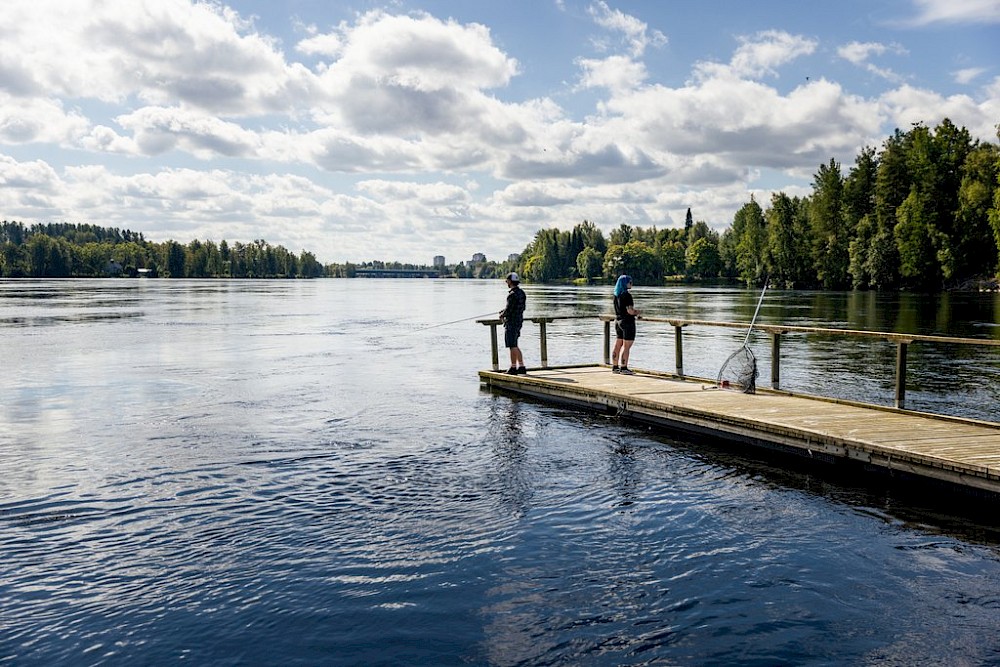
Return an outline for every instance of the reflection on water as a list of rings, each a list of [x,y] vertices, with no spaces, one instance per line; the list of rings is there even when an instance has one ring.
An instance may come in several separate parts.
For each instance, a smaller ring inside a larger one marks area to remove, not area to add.
[[[0,661],[18,665],[159,664],[719,664],[985,664],[995,661],[1000,552],[995,520],[943,512],[894,490],[753,458],[719,443],[683,441],[617,420],[481,391],[475,372],[489,363],[488,329],[472,322],[435,326],[501,308],[507,290],[501,281],[106,281],[0,281],[0,541],[5,569],[0,581]],[[768,291],[761,321],[983,337],[998,337],[996,295],[824,294]],[[892,346],[791,335],[783,343],[782,384],[812,391],[891,397]],[[996,417],[997,355],[964,346],[911,347],[910,395],[924,407]],[[750,321],[758,294],[747,289],[636,288],[636,301],[646,312],[687,318]],[[609,289],[528,285],[529,314],[595,315],[610,310]],[[548,353],[553,364],[600,360],[604,329],[596,319],[551,323]],[[693,328],[685,334],[685,368],[709,377],[744,333]],[[644,322],[632,357],[639,367],[673,369],[673,331]],[[523,346],[529,365],[537,361],[538,332],[525,327]],[[762,336],[751,341],[767,365],[768,341]]]

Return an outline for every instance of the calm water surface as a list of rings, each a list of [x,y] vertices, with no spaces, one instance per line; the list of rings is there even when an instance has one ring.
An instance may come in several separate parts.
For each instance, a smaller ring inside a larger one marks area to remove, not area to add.
[[[0,281],[0,663],[16,665],[319,665],[739,664],[744,665],[979,665],[1000,663],[1000,527],[994,521],[951,515],[884,491],[748,458],[712,443],[691,443],[627,423],[482,391],[475,371],[489,365],[488,329],[469,321],[436,325],[499,311],[507,291],[500,281],[362,281],[189,282],[141,281]],[[998,295],[883,295],[774,292],[765,300],[761,321],[1000,338]],[[892,403],[892,345],[787,337],[782,348],[782,386],[790,390]],[[909,407],[1000,421],[1000,355],[986,350],[911,347]],[[637,288],[637,306],[654,315],[749,321],[758,295],[741,289]],[[610,288],[527,287],[530,314],[595,314],[608,311]],[[555,364],[600,360],[601,324],[580,321],[550,325],[549,361]],[[685,370],[709,378],[744,334],[735,329],[685,333]],[[673,368],[673,332],[642,322],[632,365],[663,370]],[[537,362],[537,334],[527,327],[522,342],[529,365]],[[766,369],[768,340],[751,338]]]

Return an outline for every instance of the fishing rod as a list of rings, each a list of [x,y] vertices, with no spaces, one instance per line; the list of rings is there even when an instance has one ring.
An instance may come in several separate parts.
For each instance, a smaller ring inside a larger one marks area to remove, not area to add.
[[[762,302],[768,286],[768,281],[766,278],[755,312],[752,319],[743,345],[746,346],[749,340],[750,335],[760,310]]]
[[[491,315],[495,315],[496,311],[491,311],[491,312],[451,321],[432,325],[408,332],[402,335],[406,336],[436,328],[469,321],[471,320],[484,318]]]

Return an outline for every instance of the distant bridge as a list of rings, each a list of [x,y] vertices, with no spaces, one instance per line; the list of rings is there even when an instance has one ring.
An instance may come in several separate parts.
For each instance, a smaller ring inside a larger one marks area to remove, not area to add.
[[[414,269],[355,269],[355,276],[361,278],[436,278],[440,277],[441,270],[436,268]]]

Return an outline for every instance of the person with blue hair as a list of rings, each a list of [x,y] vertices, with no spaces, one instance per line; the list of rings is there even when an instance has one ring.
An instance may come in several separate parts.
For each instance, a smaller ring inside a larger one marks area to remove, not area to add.
[[[629,354],[636,336],[636,321],[640,316],[640,312],[634,308],[634,303],[630,290],[632,286],[632,279],[627,275],[623,274],[618,278],[614,290],[614,298],[616,341],[612,356],[613,365],[612,372],[628,375],[635,375],[628,367]]]

